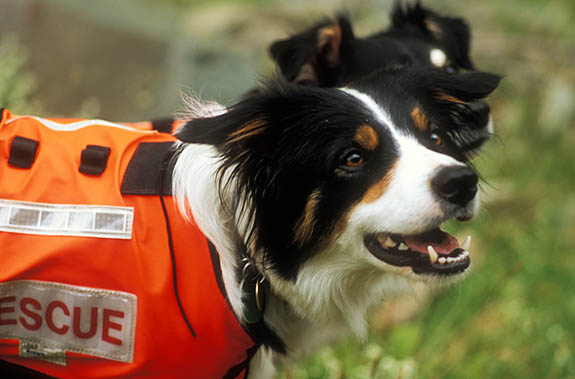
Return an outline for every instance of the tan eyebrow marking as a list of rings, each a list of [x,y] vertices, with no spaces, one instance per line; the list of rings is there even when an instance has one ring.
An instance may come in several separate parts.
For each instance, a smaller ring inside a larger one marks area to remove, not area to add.
[[[418,129],[423,132],[427,131],[428,127],[428,119],[419,106],[415,106],[412,110],[411,114],[410,115],[412,120],[414,124],[417,128]]]
[[[424,20],[424,22],[427,29],[433,34],[438,35],[442,33],[442,31],[438,24],[428,19]]]
[[[379,143],[379,138],[376,132],[372,126],[366,124],[359,127],[354,136],[353,140],[357,142],[361,147],[367,150],[372,151],[378,147]]]
[[[302,246],[312,238],[313,232],[317,221],[316,214],[318,205],[321,199],[321,193],[319,189],[315,189],[309,196],[303,212],[298,221],[294,229],[294,239],[300,247]]]
[[[466,104],[468,103],[464,101],[455,97],[444,93],[440,93],[437,97],[438,100],[455,103],[462,104]]]

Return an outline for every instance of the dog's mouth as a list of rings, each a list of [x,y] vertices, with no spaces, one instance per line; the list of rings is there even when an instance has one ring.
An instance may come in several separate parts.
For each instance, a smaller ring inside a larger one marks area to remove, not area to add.
[[[469,249],[470,237],[469,235],[460,246],[456,238],[438,228],[416,235],[403,235],[391,233],[381,233],[368,235],[363,241],[371,254],[383,262],[396,266],[410,266],[415,274],[454,275],[465,271],[470,265]]]

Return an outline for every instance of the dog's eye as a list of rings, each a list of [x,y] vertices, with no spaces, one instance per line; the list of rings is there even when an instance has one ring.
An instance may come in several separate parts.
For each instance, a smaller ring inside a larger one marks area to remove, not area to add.
[[[452,65],[446,65],[444,69],[445,71],[446,72],[451,75],[455,75],[457,73],[457,69]]]
[[[436,146],[440,146],[442,143],[443,142],[441,136],[437,133],[433,132],[430,134],[430,138]]]
[[[348,167],[352,168],[356,168],[362,166],[364,162],[364,158],[360,153],[356,152],[352,152],[347,155],[345,159],[345,165]]]

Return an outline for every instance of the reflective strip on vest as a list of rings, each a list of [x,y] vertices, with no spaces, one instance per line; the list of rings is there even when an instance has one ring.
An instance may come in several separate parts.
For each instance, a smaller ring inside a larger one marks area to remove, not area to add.
[[[132,229],[134,208],[127,207],[80,205],[36,203],[6,200],[0,199],[0,230],[9,232],[31,234],[62,236],[76,236],[100,238],[131,239],[132,235]]]

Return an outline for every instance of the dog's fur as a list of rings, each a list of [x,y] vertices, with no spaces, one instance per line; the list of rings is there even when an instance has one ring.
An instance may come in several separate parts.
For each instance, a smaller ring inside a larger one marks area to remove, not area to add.
[[[446,248],[441,257],[453,249],[453,239],[437,229],[441,223],[452,218],[469,219],[477,212],[479,199],[475,194],[477,179],[468,160],[488,138],[488,117],[473,105],[496,88],[500,78],[489,73],[475,72],[452,76],[439,70],[418,66],[403,66],[381,71],[342,89],[324,89],[274,82],[259,91],[247,95],[227,112],[214,117],[190,120],[176,135],[182,142],[174,171],[174,193],[183,212],[196,222],[220,253],[224,280],[232,308],[241,319],[244,302],[240,288],[242,255],[246,254],[269,284],[264,321],[285,345],[288,359],[296,358],[350,331],[365,339],[367,327],[365,319],[368,308],[382,298],[408,289],[411,279],[436,284],[449,283],[462,276],[469,265],[469,259],[443,266],[429,263],[428,253],[416,247],[416,241],[439,236],[444,242],[424,242]],[[273,376],[275,363],[285,355],[264,346],[252,362],[250,374],[257,378]],[[408,244],[409,252],[386,253],[374,240],[389,235]],[[463,171],[472,184],[458,179],[450,183],[448,194],[435,184],[446,170]]]
[[[470,70],[474,68],[469,54],[471,33],[464,19],[443,16],[417,3],[403,7],[398,0],[390,15],[391,26],[386,30],[361,38],[356,37],[349,16],[341,15],[334,20],[323,21],[286,39],[274,42],[269,48],[269,54],[278,66],[285,79],[291,82],[322,87],[342,86],[349,82],[370,74],[378,69],[399,64],[415,63],[438,67],[453,75],[463,69]]]

